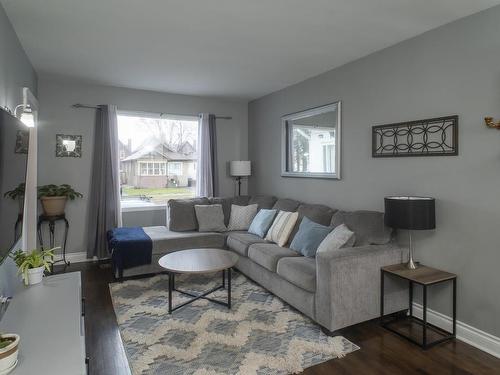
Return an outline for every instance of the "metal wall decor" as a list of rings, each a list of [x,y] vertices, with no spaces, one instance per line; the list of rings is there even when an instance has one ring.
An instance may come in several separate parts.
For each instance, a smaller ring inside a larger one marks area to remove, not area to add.
[[[485,117],[485,122],[486,126],[487,126],[491,128],[499,129],[500,131],[500,121],[496,121],[492,118],[494,117]]]
[[[56,134],[56,157],[82,157],[82,135],[70,135]]]
[[[439,156],[458,155],[458,115],[407,122],[376,126],[372,126],[372,157],[393,157],[416,156]]]

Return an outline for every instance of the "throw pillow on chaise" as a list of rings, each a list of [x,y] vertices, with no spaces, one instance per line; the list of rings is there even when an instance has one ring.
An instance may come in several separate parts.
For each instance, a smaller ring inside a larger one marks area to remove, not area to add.
[[[227,229],[224,223],[224,215],[221,203],[212,205],[194,205],[197,220],[198,222],[198,228],[199,232],[223,232],[227,230]]]

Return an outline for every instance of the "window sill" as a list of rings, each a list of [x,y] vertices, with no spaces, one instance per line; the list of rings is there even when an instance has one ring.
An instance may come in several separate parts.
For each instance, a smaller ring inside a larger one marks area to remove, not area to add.
[[[145,204],[133,204],[135,205],[125,204],[125,206],[122,202],[122,206],[121,209],[122,213],[131,212],[142,212],[153,211],[166,210],[167,205],[160,205],[144,203]]]

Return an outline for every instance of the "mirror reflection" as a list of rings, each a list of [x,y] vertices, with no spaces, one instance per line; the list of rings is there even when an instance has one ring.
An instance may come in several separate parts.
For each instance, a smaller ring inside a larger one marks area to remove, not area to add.
[[[290,115],[283,117],[283,146],[282,175],[287,176],[327,178],[340,178],[339,168],[340,162],[340,102]]]

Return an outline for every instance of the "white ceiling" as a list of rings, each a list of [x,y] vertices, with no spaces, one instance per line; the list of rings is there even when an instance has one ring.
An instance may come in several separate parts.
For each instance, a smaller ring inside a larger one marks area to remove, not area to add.
[[[259,97],[321,73],[449,22],[498,4],[500,0],[42,0],[0,0],[4,7],[30,59],[38,72],[71,76],[97,83],[134,88],[177,93],[250,99]]]

